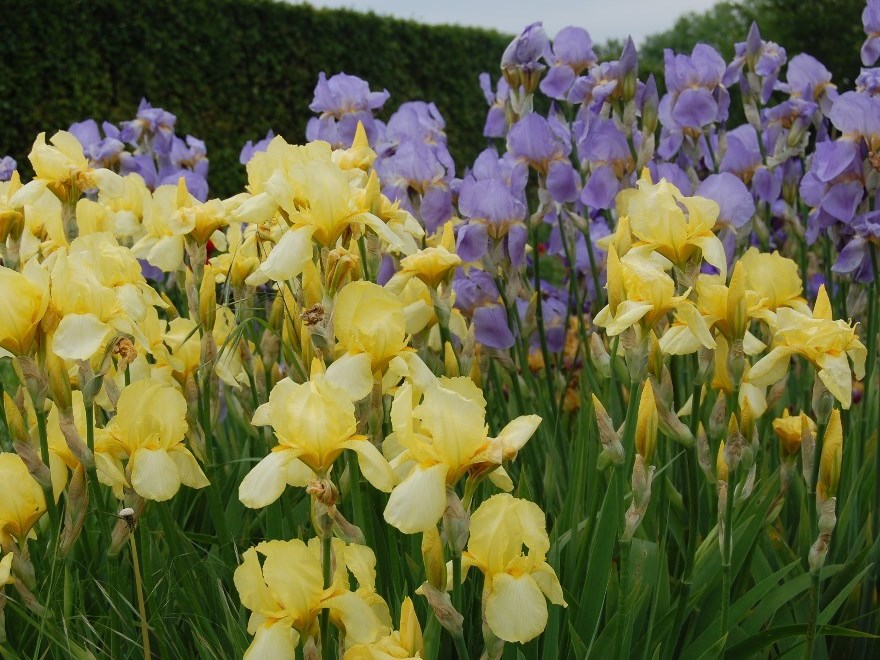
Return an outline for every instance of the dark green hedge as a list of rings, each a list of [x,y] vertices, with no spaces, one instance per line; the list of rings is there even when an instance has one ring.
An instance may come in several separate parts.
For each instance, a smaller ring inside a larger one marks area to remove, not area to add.
[[[190,133],[206,140],[211,161],[210,182],[213,195],[228,195],[242,189],[245,171],[238,163],[239,150],[247,139],[261,138],[270,127],[291,141],[302,141],[315,82],[320,71],[353,73],[367,79],[373,88],[387,88],[392,95],[385,107],[392,109],[406,100],[434,100],[446,119],[451,150],[461,165],[486,145],[481,133],[486,107],[476,78],[482,70],[498,74],[500,56],[510,37],[492,31],[428,25],[342,10],[324,10],[263,0],[43,0],[31,3],[0,0],[0,155],[10,153],[26,168],[26,155],[38,131],[52,132],[88,117],[117,121],[132,117],[142,96],[178,115],[178,134]]]

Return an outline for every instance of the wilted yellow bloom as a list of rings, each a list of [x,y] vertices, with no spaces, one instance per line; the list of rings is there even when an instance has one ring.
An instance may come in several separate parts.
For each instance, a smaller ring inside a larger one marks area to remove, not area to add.
[[[406,660],[424,657],[424,645],[421,627],[410,597],[405,597],[401,609],[399,630],[392,631],[389,635],[369,644],[357,644],[345,651],[344,660],[388,660],[395,659]]]
[[[484,591],[485,619],[492,632],[499,638],[508,642],[527,642],[542,633],[547,624],[548,614],[545,598],[557,605],[566,605],[558,579],[553,569],[545,560],[550,544],[543,511],[536,504],[504,494],[498,494],[485,501],[472,515],[468,546],[462,557],[462,566],[465,571],[473,565],[485,575]]]
[[[319,616],[324,609],[329,610],[331,620],[344,634],[343,644],[368,644],[388,633],[388,627],[378,617],[368,601],[358,593],[350,591],[345,582],[335,578],[330,588],[324,589],[320,549],[316,552],[300,540],[263,542],[243,552],[243,562],[235,571],[234,582],[243,606],[252,611],[248,624],[248,632],[255,637],[244,656],[245,660],[260,660],[272,658],[293,658],[301,638],[317,637]],[[360,548],[372,554],[371,550],[362,546],[347,546],[342,557],[337,551],[337,573],[346,571],[350,548]]]
[[[702,345],[712,348],[716,345],[708,326],[693,303],[684,296],[675,296],[675,283],[657,262],[651,259],[645,250],[635,249],[630,251],[622,258],[618,258],[615,248],[611,244],[608,254],[607,278],[608,304],[594,317],[595,324],[606,329],[608,336],[614,336],[635,325],[639,325],[645,334],[652,329],[673,310],[679,320],[687,326]]]
[[[726,255],[721,240],[712,232],[720,212],[716,202],[699,196],[687,197],[665,179],[653,185],[646,169],[637,184],[638,190],[624,194],[621,210],[628,216],[632,234],[638,241],[635,246],[645,245],[658,252],[675,265],[683,269],[699,250],[702,255],[702,259],[719,270],[722,278],[726,279],[727,264]]]
[[[831,306],[824,285],[820,288],[812,317],[786,307],[779,308],[775,317],[773,347],[769,353],[751,367],[748,379],[755,385],[770,386],[783,379],[788,371],[790,359],[793,355],[801,355],[817,368],[819,378],[831,394],[848,410],[851,403],[853,373],[858,381],[864,377],[867,350],[857,337],[855,327],[842,320],[832,320]]]
[[[817,426],[815,422],[803,412],[796,416],[790,416],[788,409],[785,409],[781,418],[774,419],[772,423],[774,431],[779,439],[783,452],[788,455],[794,455],[800,450],[803,437],[805,431],[815,436],[817,430]]]
[[[406,318],[403,305],[395,294],[374,283],[365,281],[356,281],[345,286],[338,294],[334,310],[334,331],[341,350],[352,355],[364,353],[370,355],[373,372],[382,370],[394,356],[409,350],[406,333]]]
[[[0,453],[0,483],[4,484],[3,495],[0,499],[0,546],[7,547],[14,542],[22,543],[33,527],[46,510],[46,502],[42,488],[30,474],[25,464],[17,454],[9,453]]]
[[[504,471],[499,469],[505,461],[513,460],[538,427],[542,418],[535,415],[521,416],[504,427],[497,438],[490,438],[485,420],[486,403],[481,390],[468,377],[444,378],[437,380],[424,394],[421,403],[414,406],[412,385],[408,383],[401,387],[395,396],[391,411],[393,434],[385,441],[384,452],[395,456],[392,462],[402,479],[392,492],[384,513],[385,520],[405,533],[424,532],[437,524],[446,508],[446,487],[454,485],[470,469],[489,476],[496,484],[509,490],[513,485]]]
[[[843,443],[843,431],[840,410],[834,409],[831,414],[825,431],[819,467],[819,478],[817,486],[817,495],[822,500],[827,500],[837,494],[841,471]]]
[[[316,360],[310,381],[298,384],[289,379],[280,380],[272,390],[268,402],[257,409],[252,422],[256,426],[271,425],[280,443],[248,473],[239,488],[239,497],[246,506],[253,508],[263,507],[277,500],[287,485],[304,486],[318,476],[326,475],[333,463],[345,449],[356,451],[361,469],[366,479],[378,489],[387,492],[393,487],[394,476],[386,460],[367,437],[358,433],[354,402],[364,398],[372,389],[373,381],[368,354],[344,356],[332,364],[321,374]]]
[[[41,321],[49,305],[49,273],[35,261],[31,260],[26,265],[22,273],[0,266],[0,357],[28,355],[33,347]]]
[[[36,178],[41,180],[63,201],[76,201],[83,191],[96,188],[103,194],[112,197],[121,196],[124,191],[122,177],[112,171],[102,168],[92,168],[84,154],[82,145],[70,132],[58,131],[51,139],[51,145],[46,143],[45,133],[40,133],[35,141],[29,156]]]
[[[196,459],[183,443],[189,426],[186,421],[187,404],[182,394],[173,386],[152,380],[140,380],[123,389],[118,401],[116,415],[107,426],[111,444],[116,444],[129,459],[125,469],[130,486],[141,496],[148,500],[165,501],[174,496],[182,484],[194,488],[203,488],[209,484]]]

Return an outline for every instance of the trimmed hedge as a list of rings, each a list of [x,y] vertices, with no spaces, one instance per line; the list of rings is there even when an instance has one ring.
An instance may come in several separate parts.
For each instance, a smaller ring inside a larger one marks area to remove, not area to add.
[[[207,141],[212,196],[225,196],[243,189],[245,172],[238,162],[239,151],[246,140],[261,138],[270,127],[292,142],[303,141],[314,85],[321,70],[331,74],[341,71],[366,78],[373,88],[387,88],[392,94],[385,107],[392,110],[405,100],[433,100],[447,120],[450,147],[460,166],[472,159],[487,143],[481,135],[486,106],[476,78],[483,70],[498,75],[500,56],[511,37],[492,31],[446,26],[432,26],[344,10],[324,10],[263,0],[44,0],[28,3],[0,0],[0,145],[0,154],[11,154],[27,169],[26,156],[38,131],[54,132],[84,118],[115,121],[133,117],[141,97],[178,115],[178,135],[189,133]]]

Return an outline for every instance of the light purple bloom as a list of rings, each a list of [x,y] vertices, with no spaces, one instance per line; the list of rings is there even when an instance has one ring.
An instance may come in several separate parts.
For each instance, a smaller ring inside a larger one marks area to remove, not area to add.
[[[870,252],[870,242],[880,242],[880,211],[873,211],[856,216],[850,226],[853,233],[848,239],[839,253],[838,258],[832,269],[835,273],[848,274],[853,274],[854,278],[863,282],[871,281],[876,275],[873,270]]]
[[[122,122],[118,139],[123,142],[136,147],[140,147],[142,142],[157,155],[167,156],[171,149],[176,121],[176,116],[160,108],[154,108],[146,99],[142,99],[134,120]]]
[[[749,77],[742,72],[746,65],[761,81],[761,91],[760,98],[762,103],[766,104],[771,96],[777,82],[781,69],[787,60],[786,50],[774,42],[764,41],[761,37],[757,24],[753,22],[750,28],[747,41],[735,44],[735,58],[725,71],[723,82],[728,87],[738,82],[744,93],[748,94],[757,91],[752,89],[749,83]]]
[[[864,93],[873,96],[880,94],[880,68],[863,68],[860,74],[856,79],[856,91]]]
[[[551,66],[545,78],[541,81],[540,88],[543,93],[552,98],[563,101],[576,76],[596,63],[597,59],[596,55],[592,48],[592,41],[587,31],[578,27],[569,26],[560,30],[553,42],[552,53],[546,57]]]
[[[501,64],[502,70],[517,69],[524,71],[539,71],[547,68],[538,61],[546,55],[549,49],[549,40],[541,22],[536,22],[526,27],[507,47],[502,55]]]
[[[835,85],[831,83],[832,75],[828,69],[812,56],[802,53],[791,59],[786,72],[786,82],[777,84],[776,88],[794,97],[817,103],[824,114],[828,113],[834,100],[837,96],[837,90]]]
[[[590,173],[580,198],[583,203],[592,208],[607,209],[613,207],[614,199],[620,187],[620,179],[627,170],[631,168],[632,161],[626,137],[611,119],[595,119],[579,138],[577,144],[578,154],[582,164],[590,164]]]
[[[497,286],[489,274],[481,270],[472,268],[467,271],[459,267],[453,280],[453,286],[456,296],[455,307],[465,315],[473,319],[476,340],[487,347],[504,350],[510,348],[515,342],[515,337],[509,326],[507,313],[501,302]]]
[[[256,153],[263,152],[267,150],[270,142],[274,139],[275,135],[272,129],[269,129],[265,137],[255,143],[249,139],[243,147],[240,153],[239,161],[242,165],[246,165]]]
[[[5,182],[10,180],[17,167],[16,161],[10,156],[5,156],[0,159],[0,182]]]
[[[102,137],[97,124],[92,118],[71,125],[68,130],[80,143],[83,147],[83,152],[93,166],[111,168],[124,149],[124,144],[116,138],[119,132],[112,124],[104,123],[104,127],[107,137]]]
[[[503,77],[498,80],[497,90],[493,91],[489,74],[484,72],[479,75],[479,83],[489,108],[483,130],[483,136],[491,138],[500,138],[505,136],[507,131],[507,122],[505,108],[510,92],[510,87]]]
[[[850,91],[843,94],[836,99],[830,113],[831,122],[840,132],[851,139],[864,138],[871,145],[880,139],[880,98],[857,92]]]
[[[695,195],[714,200],[719,206],[719,216],[716,224],[727,225],[737,229],[746,225],[755,213],[755,203],[748,189],[742,181],[731,173],[723,172],[724,173],[709,175],[697,188]]]
[[[374,144],[379,137],[381,123],[375,120],[374,113],[381,108],[390,96],[389,91],[371,92],[367,82],[355,76],[339,73],[327,78],[325,73],[321,71],[315,88],[313,100],[309,107],[314,112],[319,113],[319,117],[310,119],[307,125],[306,134],[308,140],[323,140],[338,148],[348,148],[352,144],[358,123],[362,123],[370,143]]]
[[[563,159],[567,159],[570,149],[570,140],[567,144],[564,139],[554,128],[548,120],[536,113],[530,113],[518,121],[510,130],[507,137],[507,144],[508,150],[514,157],[526,162],[539,172],[546,173],[552,161]]]
[[[862,62],[866,67],[874,64],[880,56],[880,0],[868,0],[867,4],[862,14],[862,22],[867,38],[861,48],[861,56]]]

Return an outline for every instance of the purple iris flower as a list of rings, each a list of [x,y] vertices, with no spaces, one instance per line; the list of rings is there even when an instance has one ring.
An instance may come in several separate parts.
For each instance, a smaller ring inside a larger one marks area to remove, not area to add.
[[[864,93],[873,96],[880,95],[880,68],[863,68],[860,74],[856,79],[856,91]]]
[[[669,48],[664,51],[665,71],[667,90],[659,105],[659,115],[663,128],[657,154],[664,158],[670,158],[676,154],[686,135],[694,138],[698,137],[704,128],[716,122],[722,122],[727,119],[730,101],[729,93],[722,82],[725,71],[725,62],[715,49],[705,44],[696,44],[691,55],[675,54]]]
[[[5,182],[10,180],[17,167],[16,161],[10,156],[5,156],[0,159],[0,182]]]
[[[532,93],[537,87],[539,79],[546,67],[540,60],[547,57],[549,53],[549,40],[541,22],[536,22],[526,27],[506,48],[501,58],[501,68],[505,78],[512,89],[518,90],[522,87],[528,93]]]
[[[760,99],[764,105],[768,102],[777,82],[780,72],[786,61],[787,57],[785,49],[774,42],[764,41],[761,37],[757,24],[753,22],[746,41],[735,44],[735,55],[734,59],[725,71],[723,82],[728,87],[738,82],[744,93],[754,92],[748,76],[743,70],[748,64],[748,69],[757,76],[761,85]]]
[[[68,130],[80,143],[83,147],[83,152],[93,166],[109,168],[113,166],[126,146],[117,138],[119,131],[114,125],[104,122],[103,126],[106,137],[102,137],[98,124],[92,118],[71,125]]]
[[[501,302],[499,291],[492,277],[484,271],[472,268],[467,271],[459,267],[453,279],[453,288],[456,295],[455,306],[466,316],[472,318],[476,341],[490,348],[504,350],[514,346],[515,337],[509,325],[506,309]]]
[[[837,222],[850,223],[853,219],[864,194],[863,170],[860,149],[857,143],[848,140],[826,141],[817,144],[813,156],[810,169],[804,176],[800,185],[800,194],[804,202],[812,207],[808,221],[807,236],[810,242],[814,241],[822,230],[826,230]]]
[[[739,178],[728,172],[711,175],[701,182],[695,191],[696,195],[714,200],[719,206],[719,216],[716,224],[739,229],[746,225],[755,213],[755,203],[747,187]]]
[[[553,42],[552,51],[547,57],[550,68],[546,76],[540,83],[540,88],[543,93],[552,98],[559,100],[564,100],[569,89],[577,76],[596,63],[597,59],[589,33],[582,28],[570,26],[560,30]]]
[[[579,200],[590,208],[601,209],[609,209],[613,207],[616,196],[621,186],[621,180],[625,174],[631,171],[634,166],[625,134],[615,125],[613,119],[599,119],[593,121],[588,128],[577,140],[577,152],[582,164],[589,164],[590,172]]]
[[[746,183],[750,181],[755,170],[762,164],[762,160],[756,131],[751,125],[744,124],[727,132],[727,149],[720,163],[720,170],[734,173]]]
[[[629,81],[633,82],[631,91],[635,94],[638,61],[636,49],[632,39],[628,37],[625,43],[619,60],[603,62],[590,68],[587,75],[576,78],[567,95],[567,102],[574,104],[580,104],[596,113],[600,111],[604,103],[619,100],[628,100],[624,97],[629,91]]]
[[[319,117],[309,119],[306,130],[306,136],[309,141],[318,140],[326,141],[336,148],[347,148],[352,145],[358,122],[362,123],[370,143],[374,144],[380,136],[381,123],[374,119],[374,113],[380,109],[390,96],[389,91],[371,92],[368,83],[360,78],[343,73],[335,74],[328,79],[325,73],[321,72],[315,88],[313,100],[309,107],[314,113],[319,113]]]
[[[389,120],[383,137],[376,147],[379,155],[374,165],[386,195],[417,215],[431,234],[435,231],[453,215],[453,188],[455,184],[455,164],[446,146],[445,121],[434,104],[417,101],[403,103]]]
[[[693,183],[684,170],[676,162],[659,162],[655,161],[648,164],[648,168],[651,173],[652,180],[657,181],[664,179],[678,188],[683,195],[688,196],[693,194],[694,187]]]
[[[510,87],[503,77],[498,80],[496,91],[492,91],[492,84],[489,74],[485,72],[479,75],[479,83],[489,108],[483,130],[483,136],[491,138],[500,138],[505,136],[507,131],[507,123],[505,106],[510,94]]]
[[[412,139],[435,145],[446,145],[445,127],[446,123],[441,113],[434,103],[428,103],[421,101],[410,101],[402,104],[389,120],[385,131],[384,142],[391,144],[398,143],[408,139]],[[382,144],[377,148],[382,149]]]
[[[761,117],[764,128],[764,138],[767,145],[773,147],[769,150],[774,156],[785,150],[786,146],[792,147],[800,143],[819,109],[817,104],[797,96],[794,96],[775,106],[763,109],[761,113]]]
[[[242,165],[246,165],[256,153],[267,151],[270,142],[274,139],[275,135],[272,129],[269,129],[265,137],[255,143],[251,140],[248,140],[243,147],[240,153],[239,161]]]
[[[135,120],[122,122],[118,139],[132,146],[140,147],[143,142],[156,154],[160,156],[167,156],[171,150],[177,116],[160,108],[155,108],[145,99],[141,99]]]
[[[527,163],[540,173],[546,174],[550,163],[557,160],[567,159],[571,149],[570,142],[566,143],[564,136],[554,129],[559,127],[558,122],[555,127],[544,117],[536,113],[529,113],[512,126],[507,137],[507,147],[511,155]]]
[[[817,103],[822,112],[827,115],[837,94],[836,86],[831,83],[832,75],[828,69],[812,56],[801,53],[790,60],[786,73],[786,82],[777,83],[776,88],[794,97]]]
[[[836,99],[830,113],[831,122],[843,135],[856,140],[863,137],[872,149],[880,145],[880,98],[857,92],[851,91],[843,94]]]
[[[862,22],[867,38],[861,48],[861,55],[862,63],[866,66],[870,66],[874,64],[880,56],[880,0],[868,0],[867,4],[862,14]]]
[[[852,274],[857,281],[867,282],[872,280],[876,275],[873,271],[872,261],[870,254],[870,243],[880,243],[880,211],[872,211],[855,216],[850,226],[853,232],[840,251],[838,258],[832,269],[835,273],[846,274]]]

